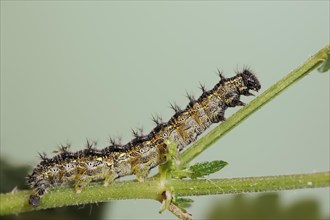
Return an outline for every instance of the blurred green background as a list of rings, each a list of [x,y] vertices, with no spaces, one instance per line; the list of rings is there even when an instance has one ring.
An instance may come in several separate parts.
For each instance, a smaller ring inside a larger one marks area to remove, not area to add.
[[[130,129],[142,126],[146,132],[153,128],[150,115],[157,113],[167,120],[173,114],[168,103],[174,101],[183,107],[187,104],[186,90],[197,97],[200,93],[198,86],[200,81],[210,88],[219,80],[215,73],[218,68],[223,70],[226,76],[233,76],[235,70],[250,66],[258,76],[262,85],[262,92],[299,65],[329,42],[329,1],[270,1],[198,2],[102,1],[1,1],[1,157],[15,165],[34,167],[38,162],[37,152],[51,153],[60,144],[71,143],[74,150],[78,150],[89,139],[98,141],[100,147],[106,146],[109,135],[122,137],[123,144],[131,139]],[[322,74],[315,71],[261,109],[202,154],[194,161],[203,161],[220,159],[230,163],[225,169],[209,178],[273,175],[314,172],[329,170],[329,73]],[[311,210],[310,214],[302,215],[309,218],[323,218],[330,213],[329,188],[317,189],[294,190],[272,194],[258,194],[194,197],[195,202],[189,210],[197,220],[209,217],[238,218],[251,218],[251,209],[257,216],[257,208],[265,210],[269,207],[275,212],[268,211],[268,218],[289,218],[279,213],[289,213],[294,210],[301,214],[301,210]],[[160,204],[153,201],[130,200],[105,203],[105,208],[99,218],[116,219],[170,219],[174,216],[166,211],[162,216],[158,212]],[[88,208],[87,216],[96,218],[97,208]],[[239,108],[226,111],[227,117]],[[9,181],[2,173],[1,183]],[[213,216],[213,210],[222,212]],[[243,97],[243,101],[248,102],[250,98]],[[73,209],[81,213],[81,208]],[[266,203],[270,206],[259,206]]]

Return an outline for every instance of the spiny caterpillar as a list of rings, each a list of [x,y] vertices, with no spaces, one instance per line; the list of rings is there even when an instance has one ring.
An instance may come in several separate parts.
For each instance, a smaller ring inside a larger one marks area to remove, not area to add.
[[[166,161],[166,155],[168,148],[165,140],[169,140],[177,144],[179,152],[192,142],[213,123],[217,123],[224,120],[225,111],[229,107],[241,106],[245,105],[240,99],[240,95],[251,96],[250,90],[258,91],[261,87],[260,83],[254,74],[249,70],[245,69],[232,78],[226,78],[219,72],[220,80],[212,89],[208,91],[202,86],[202,94],[198,99],[194,99],[192,96],[188,95],[189,103],[183,111],[176,105],[171,105],[175,112],[168,122],[164,123],[159,117],[153,119],[157,126],[146,136],[134,131],[135,138],[125,145],[121,145],[113,141],[110,146],[100,150],[95,148],[93,144],[88,142],[86,148],[77,152],[70,152],[67,147],[63,146],[58,154],[51,158],[47,158],[45,154],[40,155],[42,160],[28,177],[28,182],[34,192],[29,199],[29,204],[34,207],[39,206],[40,198],[45,194],[47,189],[53,186],[67,184],[73,184],[76,192],[80,193],[84,187],[88,185],[91,181],[102,181],[105,187],[116,179],[123,176],[135,174],[139,182],[143,181],[149,173],[150,169]]]

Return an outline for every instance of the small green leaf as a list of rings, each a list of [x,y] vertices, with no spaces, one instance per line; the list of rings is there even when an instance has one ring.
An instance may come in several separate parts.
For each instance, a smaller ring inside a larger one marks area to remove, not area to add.
[[[189,178],[194,179],[208,175],[209,175],[216,172],[220,170],[228,164],[227,162],[219,160],[214,160],[216,161],[208,162],[204,162],[195,164],[185,169],[179,170],[174,170],[172,173],[172,177],[175,178],[181,179],[184,178]]]
[[[328,55],[327,58],[321,65],[318,69],[319,72],[327,72],[330,68],[330,49],[327,54]]]
[[[228,164],[227,162],[220,160],[214,160],[216,161],[208,162],[198,163],[194,165],[189,168],[192,172],[192,174],[190,178],[194,179],[208,175],[209,175],[216,172],[220,170]]]
[[[175,201],[173,201],[174,204],[181,208],[187,208],[191,206],[194,201],[192,199],[180,197],[175,197]]]

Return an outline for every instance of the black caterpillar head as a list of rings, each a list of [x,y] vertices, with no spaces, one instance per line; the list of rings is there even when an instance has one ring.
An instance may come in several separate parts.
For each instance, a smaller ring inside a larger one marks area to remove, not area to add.
[[[260,85],[259,81],[255,75],[248,70],[246,68],[242,73],[238,74],[241,75],[245,86],[247,87],[247,93],[249,89],[250,90],[259,91],[261,89],[261,85]]]

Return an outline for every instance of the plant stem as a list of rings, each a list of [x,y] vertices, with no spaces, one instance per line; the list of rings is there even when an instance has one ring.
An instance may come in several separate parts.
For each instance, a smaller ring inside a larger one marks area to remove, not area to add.
[[[328,61],[329,57],[330,45],[327,45],[313,56],[308,59],[305,63],[290,73],[267,90],[249,103],[234,114],[229,118],[203,137],[199,139],[196,143],[181,154],[181,162],[180,166],[183,167],[215,142],[253,113],[278,95],[288,87],[302,78],[325,61]]]
[[[116,182],[107,187],[100,184],[92,184],[84,189],[80,194],[76,194],[72,188],[66,187],[62,187],[54,188],[42,198],[41,204],[37,209],[33,209],[27,202],[32,191],[26,190],[3,194],[0,194],[0,215],[4,215],[13,214],[48,208],[74,205],[110,201],[108,200],[131,199],[153,199],[161,201],[160,195],[165,191],[165,186],[161,186],[159,179],[150,179],[142,183],[134,181],[122,181]],[[186,196],[218,194],[227,194],[249,192],[262,192],[282,190],[293,189],[326,187],[330,186],[330,172],[322,172],[318,173],[290,175],[240,178],[191,180],[168,180],[166,185],[174,188],[176,196]]]
[[[329,171],[323,172],[308,174],[283,175],[279,176],[248,177],[244,178],[217,179],[215,180],[210,179],[198,180],[190,180],[183,183],[179,180],[171,180],[169,184],[175,188],[175,192],[177,196],[205,195],[216,194],[233,194],[240,193],[263,192],[275,191],[293,189],[310,188],[325,187],[330,186],[330,173]]]
[[[28,203],[29,196],[32,194],[32,190],[23,190],[11,193],[0,194],[0,215],[11,214],[43,209],[66,206],[83,204],[99,202],[103,202],[111,200],[130,199],[153,199],[160,200],[161,194],[165,189],[159,185],[159,180],[151,179],[142,183],[135,181],[120,181],[112,183],[108,188],[99,183],[93,183],[86,187],[82,192],[77,195],[71,186],[55,187],[51,189],[43,196],[40,204],[37,208],[33,208]]]

